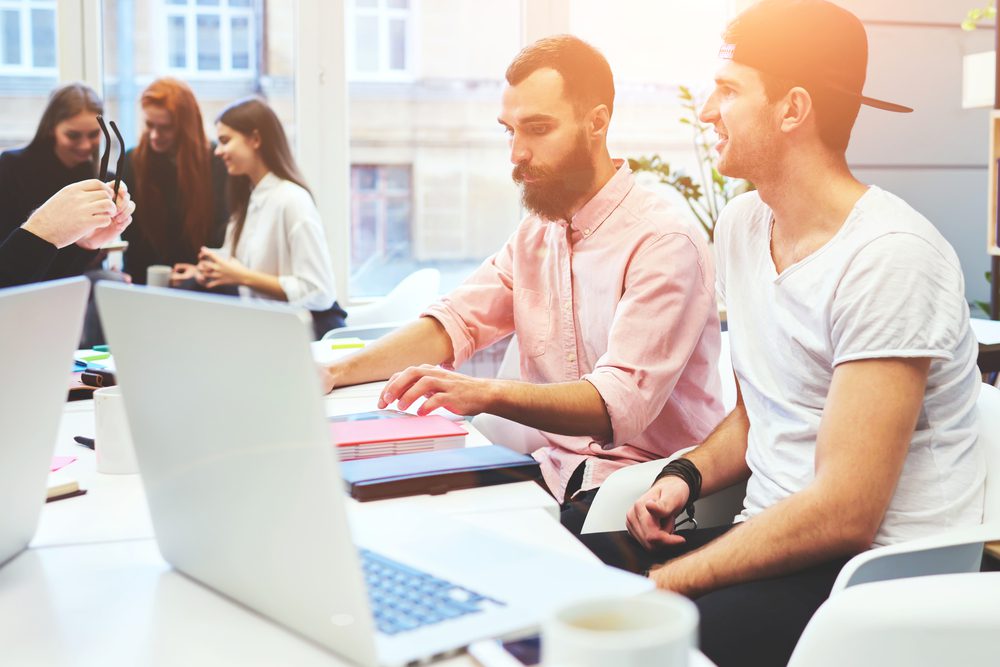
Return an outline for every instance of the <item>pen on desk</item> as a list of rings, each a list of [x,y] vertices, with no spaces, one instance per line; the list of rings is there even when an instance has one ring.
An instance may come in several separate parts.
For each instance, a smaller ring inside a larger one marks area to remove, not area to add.
[[[95,449],[95,439],[82,436],[74,436],[74,441],[83,446],[93,450]]]

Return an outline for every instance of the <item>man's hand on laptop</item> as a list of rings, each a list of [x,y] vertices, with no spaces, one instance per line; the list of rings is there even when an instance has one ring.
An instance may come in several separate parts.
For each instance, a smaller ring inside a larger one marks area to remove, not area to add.
[[[668,476],[659,480],[642,496],[634,504],[627,514],[626,520],[628,532],[645,548],[649,550],[684,543],[685,539],[674,532],[676,518],[683,510],[689,495],[689,489],[686,482],[675,476]]]
[[[425,415],[442,406],[454,414],[469,416],[489,411],[495,396],[497,382],[473,377],[452,371],[448,371],[436,366],[425,364],[420,366],[414,366],[392,376],[386,385],[379,399],[378,408],[385,408],[396,400],[398,409],[406,411],[418,398],[426,397],[426,401],[418,408],[418,414]]]

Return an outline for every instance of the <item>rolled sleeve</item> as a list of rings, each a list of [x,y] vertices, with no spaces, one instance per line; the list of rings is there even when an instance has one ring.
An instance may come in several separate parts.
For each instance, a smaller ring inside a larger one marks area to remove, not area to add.
[[[606,353],[599,358],[592,372],[582,377],[597,389],[605,403],[612,425],[614,447],[626,444],[644,432],[664,408],[702,337],[708,319],[717,316],[714,292],[714,272],[706,253],[685,234],[670,234],[659,239],[638,254],[630,267],[624,293],[616,310]]]
[[[514,328],[513,307],[513,254],[512,241],[508,241],[498,253],[484,261],[468,279],[451,293],[424,311],[421,316],[432,317],[440,322],[452,342],[454,357],[449,366],[458,367],[478,351],[512,332]]]

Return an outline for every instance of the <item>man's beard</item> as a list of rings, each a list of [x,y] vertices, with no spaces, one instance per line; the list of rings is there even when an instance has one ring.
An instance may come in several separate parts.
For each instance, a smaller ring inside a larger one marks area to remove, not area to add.
[[[582,134],[571,151],[555,167],[542,169],[519,165],[514,168],[512,175],[513,180],[522,186],[522,204],[528,209],[543,218],[550,220],[559,220],[566,219],[569,213],[582,196],[588,194],[594,182],[594,165],[585,139]],[[525,176],[536,180],[529,183],[524,181]]]

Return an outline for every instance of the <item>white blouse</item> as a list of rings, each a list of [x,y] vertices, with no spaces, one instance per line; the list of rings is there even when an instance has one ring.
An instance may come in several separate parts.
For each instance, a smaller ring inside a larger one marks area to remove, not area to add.
[[[321,312],[331,307],[336,298],[333,269],[319,214],[309,193],[297,184],[269,173],[253,189],[250,196],[245,224],[239,242],[239,247],[234,250],[232,246],[235,223],[231,221],[227,230],[224,248],[249,269],[276,276],[290,304]],[[240,296],[249,299],[274,299],[245,286],[239,286]]]

